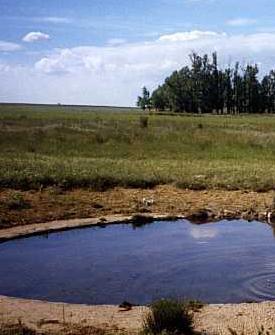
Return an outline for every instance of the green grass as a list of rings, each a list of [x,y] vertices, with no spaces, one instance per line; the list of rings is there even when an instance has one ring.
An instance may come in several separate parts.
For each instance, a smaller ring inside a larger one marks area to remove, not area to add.
[[[57,185],[68,188],[75,187],[89,187],[103,190],[113,186],[150,187],[155,185],[171,183],[183,188],[198,189],[245,189],[261,191],[275,189],[275,116],[213,116],[149,115],[148,126],[144,127],[143,113],[135,109],[88,107],[14,105],[0,105],[0,187],[28,189]]]
[[[172,300],[165,299],[154,302],[150,307],[150,310],[144,318],[143,323],[143,330],[142,334],[147,335],[183,335],[194,334],[193,327],[193,317],[191,313],[187,304],[183,302]]]

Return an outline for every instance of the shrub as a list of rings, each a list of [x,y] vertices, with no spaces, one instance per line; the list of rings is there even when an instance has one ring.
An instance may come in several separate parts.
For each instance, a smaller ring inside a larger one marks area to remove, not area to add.
[[[141,116],[140,119],[140,127],[143,128],[148,128],[149,118],[146,116]]]
[[[143,333],[156,335],[157,334],[182,334],[187,335],[193,333],[193,318],[186,304],[182,302],[168,299],[157,301],[152,304],[150,312],[145,316],[143,323]]]

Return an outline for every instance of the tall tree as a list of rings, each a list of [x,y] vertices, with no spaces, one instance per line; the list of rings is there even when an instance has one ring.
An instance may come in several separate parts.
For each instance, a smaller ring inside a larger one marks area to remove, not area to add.
[[[150,93],[148,89],[144,86],[142,90],[142,96],[138,96],[137,102],[137,106],[143,109],[144,111],[147,107],[150,111],[151,107],[151,102]]]
[[[230,114],[247,113],[263,113],[261,112],[275,113],[275,71],[273,70],[260,81],[258,77],[259,73],[258,66],[249,64],[242,69],[237,61],[232,69],[229,65],[224,69],[219,68],[217,53],[213,53],[211,58],[207,55],[201,56],[193,52],[190,56],[191,67],[185,66],[181,70],[175,71],[165,79],[164,84],[158,87],[153,93],[151,98],[148,90],[144,86],[142,96],[138,98],[138,106],[144,109],[150,108],[151,104],[158,110],[163,110],[168,109],[176,112],[199,113],[216,113],[221,114],[226,113]]]
[[[165,87],[164,86],[160,86],[152,93],[151,102],[152,104],[156,110],[163,111],[167,108],[169,107],[168,98]]]

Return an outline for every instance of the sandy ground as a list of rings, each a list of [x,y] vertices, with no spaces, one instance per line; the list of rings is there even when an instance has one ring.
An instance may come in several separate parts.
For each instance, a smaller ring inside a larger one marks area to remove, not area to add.
[[[195,315],[195,327],[197,330],[207,334],[230,334],[229,329],[236,331],[238,335],[246,334],[247,335],[258,335],[260,328],[264,327],[265,332],[269,332],[270,334],[274,334],[275,328],[275,302],[264,302],[262,303],[236,304],[216,305],[209,305],[204,307],[200,312]]]
[[[146,311],[146,307],[135,307],[130,311],[123,311],[117,306],[107,306],[109,305],[94,306],[78,305],[58,303],[52,303],[40,301],[11,298],[0,296],[0,320],[3,324],[12,323],[17,323],[19,320],[31,328],[36,329],[41,329],[46,330],[57,329],[65,323],[84,326],[88,326],[89,325],[100,328],[117,329],[125,329],[133,333],[138,332],[141,326],[142,320],[142,316]]]
[[[76,305],[57,303],[52,303],[39,301],[0,297],[0,322],[5,323],[17,323],[19,319],[20,321],[32,328],[40,330],[57,330],[62,327],[64,323],[85,326],[91,325],[95,327],[103,327],[109,329],[120,329],[125,330],[131,334],[137,334],[141,328],[143,316],[148,312],[148,307],[134,307],[129,311],[124,311],[117,306],[96,306]],[[230,334],[229,329],[230,328],[238,332],[238,334],[253,335],[257,335],[262,326],[271,333],[275,326],[275,302],[265,302],[263,303],[256,303],[232,305],[206,305],[199,311],[195,313],[194,320],[196,330],[209,335],[214,334]]]

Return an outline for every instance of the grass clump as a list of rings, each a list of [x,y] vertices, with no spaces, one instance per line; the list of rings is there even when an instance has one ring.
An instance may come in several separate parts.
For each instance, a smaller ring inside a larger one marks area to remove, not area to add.
[[[141,116],[140,119],[140,127],[143,128],[148,128],[149,120],[148,116]]]
[[[68,324],[60,325],[55,331],[54,329],[50,330],[43,330],[39,329],[39,330],[32,329],[24,324],[20,321],[15,324],[0,324],[0,335],[131,335],[124,331],[116,328],[112,329],[105,328],[105,329],[95,327],[91,326],[83,326],[72,324]]]
[[[37,335],[37,332],[34,330],[19,322],[18,324],[6,324],[0,325],[0,335]]]
[[[145,317],[143,323],[143,334],[150,335],[169,334],[178,335],[184,335],[193,334],[193,318],[189,308],[185,303],[179,301],[167,299],[163,299],[155,302],[152,304],[149,313]]]
[[[23,195],[21,193],[15,192],[17,193],[12,194],[10,198],[6,200],[5,207],[9,210],[14,210],[18,211],[26,209],[30,209],[31,206],[29,201],[25,200]]]

